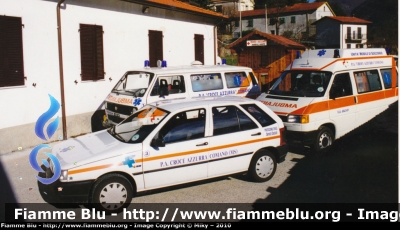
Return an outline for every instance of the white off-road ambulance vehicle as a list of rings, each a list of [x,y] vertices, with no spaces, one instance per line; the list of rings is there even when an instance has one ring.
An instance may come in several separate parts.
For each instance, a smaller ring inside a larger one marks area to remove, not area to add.
[[[348,133],[376,116],[398,101],[397,67],[393,56],[387,55],[385,49],[375,48],[366,49],[331,49],[307,50],[296,58],[286,69],[268,91],[264,92],[257,98],[272,109],[283,121],[287,130],[287,140],[289,145],[298,145],[311,147],[316,153],[332,145],[333,141]]]
[[[203,65],[197,61],[190,63],[192,65],[167,67],[165,60],[157,67],[149,67],[145,64],[144,68],[128,71],[124,74],[110,93],[105,100],[105,115],[103,121],[103,126],[107,128],[117,124],[130,115],[145,105],[156,101],[168,99],[204,97],[211,97],[231,95],[243,97],[255,98],[261,94],[260,88],[251,68],[246,67],[234,66],[224,64],[220,65]]]

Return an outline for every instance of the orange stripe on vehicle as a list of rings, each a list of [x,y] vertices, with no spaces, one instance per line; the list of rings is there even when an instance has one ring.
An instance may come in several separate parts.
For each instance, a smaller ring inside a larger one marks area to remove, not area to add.
[[[367,59],[371,59],[371,57],[358,57],[356,58],[339,58],[332,62],[320,68],[292,68],[292,64],[290,67],[290,70],[302,69],[303,70],[322,70],[336,63],[337,62],[345,62],[347,60],[358,60]],[[388,56],[379,56],[377,57],[373,57],[376,58],[388,58]]]
[[[237,94],[241,94],[246,93],[247,87],[243,87],[239,88],[239,90],[237,92]]]
[[[359,104],[364,103],[370,102],[382,99],[386,98],[385,97],[385,93],[382,91],[377,91],[379,92],[374,92],[363,94],[361,94],[357,96]]]
[[[189,155],[203,152],[221,149],[231,147],[249,144],[252,143],[264,141],[272,139],[279,138],[279,136],[272,136],[274,137],[260,138],[260,139],[243,142],[238,142],[234,144],[219,146],[212,148],[207,148],[196,150],[184,152],[179,152],[177,153],[160,156],[145,158],[142,161],[142,162],[155,160],[173,157]]]
[[[79,169],[68,171],[69,176],[70,175],[80,173],[92,171],[97,170],[104,169],[112,166],[114,164],[106,164],[108,165],[103,165],[91,167],[87,168]]]
[[[388,98],[398,96],[398,88],[393,88],[385,90],[385,98]]]
[[[233,144],[225,145],[220,146],[212,148],[207,148],[196,150],[190,151],[171,154],[160,156],[139,159],[135,159],[136,164],[137,163],[142,163],[148,161],[157,160],[167,158],[189,155],[198,153],[211,151],[225,148],[248,144],[258,142],[265,141],[273,139],[280,138],[280,136],[274,136],[270,137],[262,138],[256,140],[246,141]],[[72,170],[68,172],[69,175],[86,172],[98,170],[108,168],[116,165],[120,166],[124,164],[121,163],[117,163],[119,164],[110,164],[91,167],[87,168]]]
[[[333,109],[355,105],[355,97],[357,98],[358,104],[366,103],[384,99],[392,97],[397,96],[398,92],[398,88],[394,89],[390,89],[383,91],[370,92],[365,94],[353,95],[345,97],[340,98],[332,99],[325,101],[314,103],[300,108],[289,113],[295,115],[310,114],[330,110],[328,109]],[[284,115],[289,114],[282,112],[274,112],[279,115]]]
[[[345,96],[347,97],[337,98],[334,100],[329,100],[328,104],[329,108],[330,109],[334,109],[341,108],[349,106],[354,106],[355,104],[355,96]]]

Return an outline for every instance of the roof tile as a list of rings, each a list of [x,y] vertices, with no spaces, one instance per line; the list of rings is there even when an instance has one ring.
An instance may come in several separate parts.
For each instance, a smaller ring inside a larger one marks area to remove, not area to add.
[[[171,8],[175,8],[183,10],[187,10],[190,11],[204,14],[214,16],[223,18],[227,18],[227,16],[217,12],[192,5],[188,3],[180,1],[181,0],[146,0],[145,2],[162,5],[166,6],[170,6]]]
[[[372,23],[372,22],[358,18],[354,17],[340,16],[327,16],[322,18],[318,21],[325,19],[331,19],[336,20],[342,23],[358,23],[367,24]]]
[[[281,8],[276,7],[274,8],[268,8],[267,6],[267,14],[281,14],[297,12],[308,11],[313,11],[317,10],[320,6],[324,5],[327,2],[315,2],[311,3],[298,3],[291,6],[289,6]],[[265,14],[265,9],[255,9],[257,10],[241,11],[241,17],[245,17],[264,16]],[[236,17],[240,16],[238,12],[235,16]]]

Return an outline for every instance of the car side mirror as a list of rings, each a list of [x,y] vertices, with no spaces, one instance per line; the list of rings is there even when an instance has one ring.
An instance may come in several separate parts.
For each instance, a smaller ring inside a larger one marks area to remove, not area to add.
[[[165,147],[165,143],[162,138],[154,138],[153,140],[152,138],[151,145],[153,147]]]

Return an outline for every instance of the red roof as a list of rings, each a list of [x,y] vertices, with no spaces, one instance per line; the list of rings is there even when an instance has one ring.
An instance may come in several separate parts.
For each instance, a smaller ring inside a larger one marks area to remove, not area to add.
[[[313,24],[320,22],[322,20],[330,19],[338,21],[342,23],[359,24],[367,24],[372,23],[372,22],[358,18],[354,17],[340,16],[326,16],[315,22]]]
[[[267,39],[268,40],[270,40],[288,48],[301,49],[305,50],[306,48],[305,46],[301,44],[282,36],[271,34],[264,33],[257,30],[254,30],[254,31],[239,39],[227,46],[226,48],[230,49],[234,47],[239,44],[239,43],[244,42],[249,38],[254,35],[258,35],[263,37]]]
[[[228,18],[228,17],[220,13],[210,10],[209,10],[199,7],[183,2],[179,0],[145,0],[137,1],[133,0],[130,2],[134,2],[139,3],[145,5],[150,5],[154,4],[166,7],[173,9],[189,11],[199,13],[206,15],[214,16],[215,17]]]
[[[291,6],[282,7],[278,8],[279,7],[273,8],[268,8],[268,5],[267,8],[267,14],[284,14],[296,12],[313,11],[317,10],[320,7],[325,4],[329,6],[327,2],[314,2],[312,3],[298,3]],[[241,11],[241,17],[247,17],[264,16],[265,14],[265,9],[257,9],[255,10]],[[235,13],[235,17],[239,17],[239,13]]]

